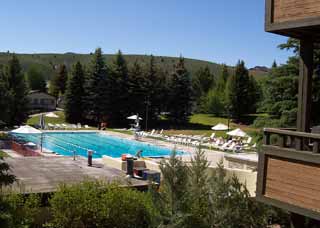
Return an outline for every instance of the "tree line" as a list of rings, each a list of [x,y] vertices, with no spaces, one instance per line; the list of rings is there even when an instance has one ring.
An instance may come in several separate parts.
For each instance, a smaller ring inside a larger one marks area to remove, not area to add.
[[[255,112],[260,98],[260,88],[255,79],[251,76],[243,61],[239,61],[233,71],[224,64],[219,75],[213,75],[209,67],[201,68],[192,78],[184,64],[184,58],[181,56],[171,72],[158,67],[153,56],[151,55],[147,64],[136,61],[132,64],[128,65],[120,50],[117,54],[111,64],[107,64],[100,47],[92,55],[91,63],[86,65],[79,62],[73,65],[69,73],[66,65],[61,64],[49,84],[37,66],[33,65],[23,74],[17,55],[13,55],[7,65],[0,67],[0,76],[1,96],[0,107],[7,111],[0,113],[0,119],[4,125],[17,125],[26,121],[28,113],[28,101],[26,97],[29,90],[37,90],[43,92],[48,92],[62,101],[67,121],[71,123],[86,122],[98,123],[106,122],[111,126],[117,126],[127,124],[126,117],[137,113],[144,118],[148,117],[150,124],[155,124],[160,117],[164,117],[176,126],[186,124],[191,113],[195,112],[208,113],[218,116],[228,116],[240,121],[242,117]]]
[[[191,111],[194,96],[191,84],[191,77],[184,65],[184,58],[180,57],[178,63],[175,64],[173,72],[165,72],[157,67],[153,56],[151,56],[148,64],[143,66],[137,61],[132,65],[128,65],[120,50],[111,65],[107,65],[100,48],[97,48],[92,58],[91,64],[85,66],[78,62],[73,66],[68,78],[66,82],[66,70],[63,66],[58,75],[52,79],[52,90],[57,94],[62,94],[64,98],[64,102],[65,114],[67,121],[74,123],[86,121],[93,121],[96,123],[106,122],[110,125],[116,126],[120,124],[126,123],[126,118],[130,115],[137,114],[152,121],[157,119],[163,113],[169,113],[167,117],[174,123],[183,123],[187,121]]]
[[[90,66],[84,66],[79,62],[74,65],[64,90],[61,84],[62,81],[66,81],[66,71],[64,66],[51,82],[57,94],[64,94],[66,119],[70,122],[80,122],[87,118],[99,122],[106,122],[116,125],[124,122],[127,116],[138,113],[143,117],[153,121],[157,120],[161,114],[165,113],[168,120],[175,124],[183,124],[187,122],[189,115],[193,112],[204,112],[222,116],[229,115],[239,121],[245,114],[255,113],[260,95],[260,89],[255,79],[251,76],[243,61],[239,61],[234,72],[230,74],[228,67],[224,64],[220,77],[215,77],[208,68],[200,69],[192,79],[184,64],[184,59],[180,57],[178,63],[174,65],[174,72],[166,72],[158,68],[154,62],[154,57],[150,56],[150,62],[144,67],[137,60],[132,66],[128,66],[121,52],[118,52],[115,59],[111,65],[106,65],[100,49],[96,49]]]
[[[249,71],[246,67],[244,61],[239,61],[235,67],[234,71],[232,71],[225,65],[223,65],[220,75],[214,76],[210,71],[208,67],[199,70],[193,80],[193,86],[195,91],[197,91],[197,104],[196,111],[202,113],[207,113],[219,116],[228,116],[236,121],[241,121],[244,115],[256,113],[257,107],[261,97],[261,89],[254,77],[249,74]]]

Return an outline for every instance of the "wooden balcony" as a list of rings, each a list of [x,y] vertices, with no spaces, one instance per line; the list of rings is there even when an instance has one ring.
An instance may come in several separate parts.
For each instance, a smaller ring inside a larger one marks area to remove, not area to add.
[[[319,151],[320,139],[320,134],[300,132],[290,129],[274,129],[266,128],[264,131],[264,143],[261,149],[259,156],[257,188],[257,199],[261,201],[287,210],[295,213],[300,214],[316,219],[320,220],[320,155]]]

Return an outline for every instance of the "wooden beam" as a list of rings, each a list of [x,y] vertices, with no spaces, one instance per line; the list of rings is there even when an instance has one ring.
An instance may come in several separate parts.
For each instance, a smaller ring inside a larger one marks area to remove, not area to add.
[[[313,64],[313,55],[314,47],[312,39],[305,39],[300,41],[300,68],[299,83],[298,102],[297,125],[297,130],[303,132],[310,132],[310,119],[311,113],[312,91],[312,86]]]

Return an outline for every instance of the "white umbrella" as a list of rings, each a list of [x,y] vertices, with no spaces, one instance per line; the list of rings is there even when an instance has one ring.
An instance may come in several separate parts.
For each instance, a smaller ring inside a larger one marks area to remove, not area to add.
[[[238,128],[229,132],[227,132],[227,135],[239,137],[248,137],[248,136],[245,132]]]
[[[11,131],[13,133],[28,134],[39,134],[43,133],[39,130],[32,127],[28,125],[24,125],[26,126],[20,126],[20,127],[16,129]]]
[[[134,120],[136,120],[138,117],[137,115],[133,115],[128,117],[127,118],[127,119]],[[139,120],[143,120],[141,119],[143,118],[139,117]]]
[[[212,127],[212,130],[217,131],[224,131],[228,130],[228,126],[225,125],[221,123],[218,124]]]
[[[46,117],[55,118],[59,118],[59,116],[52,112],[49,113],[45,115]]]
[[[36,144],[32,142],[28,142],[28,143],[23,144],[26,146],[36,146]]]

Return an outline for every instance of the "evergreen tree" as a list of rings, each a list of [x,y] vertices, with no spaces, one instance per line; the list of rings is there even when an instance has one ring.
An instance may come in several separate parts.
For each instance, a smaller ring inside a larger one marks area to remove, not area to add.
[[[86,82],[85,89],[86,96],[85,101],[86,106],[85,108],[87,117],[91,118],[99,124],[104,118],[107,118],[111,111],[110,105],[110,101],[113,97],[110,97],[110,92],[107,79],[107,71],[104,58],[102,54],[101,48],[97,48],[93,57],[90,67]]]
[[[191,164],[189,174],[189,182],[188,191],[190,192],[188,196],[189,197],[188,204],[188,209],[190,216],[188,220],[189,227],[209,227],[209,220],[208,211],[210,208],[210,191],[208,183],[209,183],[209,176],[207,172],[207,168],[209,167],[209,163],[205,155],[205,153],[200,146],[194,156],[191,160]]]
[[[170,86],[170,102],[168,107],[170,114],[170,119],[176,123],[183,123],[187,121],[191,111],[192,97],[193,94],[190,76],[184,65],[184,59],[180,56],[179,62],[175,65],[174,69],[174,73],[172,75]]]
[[[160,112],[164,112],[167,110],[168,102],[169,85],[169,81],[168,72],[157,68],[157,79],[155,82],[155,87],[154,102],[153,100],[155,108],[154,109],[156,117],[158,117],[156,116],[162,113]]]
[[[35,66],[31,66],[28,70],[26,76],[27,74],[27,78],[29,89],[33,90],[37,90],[42,92],[46,92],[46,83],[45,79],[43,75]]]
[[[273,65],[272,63],[272,68],[277,68],[277,66],[278,66],[276,61],[274,59]]]
[[[163,176],[162,188],[160,194],[165,203],[166,207],[164,211],[162,211],[164,218],[164,223],[174,224],[179,223],[183,213],[186,211],[187,204],[186,203],[187,197],[186,192],[188,184],[188,176],[187,167],[181,159],[177,157],[177,153],[174,149],[168,161],[164,160],[160,162],[160,169]]]
[[[222,67],[221,73],[219,77],[218,76],[218,80],[217,83],[216,88],[220,94],[224,94],[228,78],[229,78],[229,73],[227,65],[223,64]]]
[[[239,182],[238,178],[235,177],[227,178],[223,165],[220,163],[212,176],[210,184],[210,206],[208,212],[210,224],[210,227],[237,227],[242,228],[253,227],[251,228],[267,227],[271,212],[268,207],[252,199],[245,185]]]
[[[133,114],[137,113],[141,115],[145,112],[145,99],[147,91],[147,81],[142,68],[138,61],[137,60],[129,70],[129,72],[128,77],[129,75],[128,85],[129,89],[128,90],[128,103],[130,108],[129,112]]]
[[[84,95],[85,97],[84,88],[84,71],[80,62],[77,62],[73,67],[70,77],[68,80],[67,87],[65,94],[65,108],[64,108],[66,120],[71,123],[77,123],[82,122],[83,118],[84,118],[83,109],[85,108],[84,103]]]
[[[56,73],[51,81],[50,86],[50,93],[56,97],[57,97],[61,94],[62,95],[64,94],[66,89],[68,77],[68,74],[67,69],[65,64],[63,64],[59,66],[59,68],[58,73]]]
[[[120,123],[126,120],[127,115],[130,114],[129,111],[131,107],[128,101],[129,96],[128,91],[129,84],[128,83],[128,69],[127,64],[121,51],[119,50],[115,58],[115,59],[110,67],[110,72],[109,83],[111,88],[112,98],[112,121],[115,123]]]
[[[0,126],[8,125],[10,122],[10,111],[12,99],[12,95],[9,88],[8,81],[3,72],[2,68],[0,68],[0,110],[2,110],[0,113]]]
[[[10,103],[10,116],[9,125],[18,125],[22,123],[27,120],[28,114],[28,105],[29,101],[27,97],[28,93],[27,85],[24,76],[21,72],[21,67],[18,59],[16,55],[14,54],[8,64],[5,69],[4,77],[8,83],[7,85],[9,89],[12,99]]]
[[[248,114],[250,110],[249,109],[248,107],[255,104],[250,103],[250,82],[249,73],[245,66],[245,65],[244,61],[239,61],[236,67],[235,74],[230,77],[229,78],[227,85],[226,92],[226,100],[229,107],[230,114],[237,120],[241,120],[240,119],[244,114]]]
[[[157,71],[158,71],[155,64],[155,59],[153,55],[151,55],[150,58],[149,64],[148,64],[146,72],[147,86],[146,91],[145,104],[148,105],[148,119],[150,119],[152,120],[156,118],[156,108],[158,103],[157,100],[157,93],[158,87],[157,89],[158,84]]]
[[[211,72],[208,66],[204,67],[206,68],[200,68],[198,72],[197,71],[196,76],[199,80],[199,84],[200,82],[201,89],[204,94],[207,94],[209,90],[213,88],[215,85],[215,80],[214,76]]]

